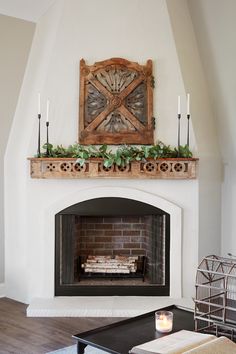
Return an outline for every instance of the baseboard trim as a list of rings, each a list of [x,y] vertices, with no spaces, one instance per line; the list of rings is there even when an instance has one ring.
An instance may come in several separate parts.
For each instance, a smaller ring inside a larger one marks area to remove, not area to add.
[[[0,298],[5,297],[6,296],[5,291],[5,283],[0,283]]]

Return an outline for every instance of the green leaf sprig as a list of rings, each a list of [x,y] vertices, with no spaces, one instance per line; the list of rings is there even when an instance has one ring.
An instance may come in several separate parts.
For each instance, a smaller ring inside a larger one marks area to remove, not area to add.
[[[46,151],[41,154],[41,157],[64,158],[77,158],[77,161],[82,167],[88,158],[103,158],[103,165],[108,168],[115,164],[123,167],[134,161],[141,161],[145,162],[149,158],[153,159],[164,158],[190,158],[194,156],[187,145],[181,146],[178,148],[174,148],[159,141],[156,145],[141,145],[140,147],[131,145],[119,145],[114,152],[108,145],[104,144],[100,146],[90,145],[86,146],[77,144],[70,145],[66,148],[61,145],[55,147],[51,144],[44,144],[42,148]],[[48,149],[48,155],[46,152]]]

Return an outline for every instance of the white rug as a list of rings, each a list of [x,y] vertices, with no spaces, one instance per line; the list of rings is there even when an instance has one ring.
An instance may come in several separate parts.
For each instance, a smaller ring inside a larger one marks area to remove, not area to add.
[[[77,347],[76,345],[72,345],[74,346],[67,347],[54,351],[47,353],[48,354],[77,354]],[[107,354],[107,352],[94,348],[90,346],[87,346],[85,349],[85,354]]]
[[[77,354],[77,346],[75,345],[67,347],[54,351],[46,353],[48,354]]]

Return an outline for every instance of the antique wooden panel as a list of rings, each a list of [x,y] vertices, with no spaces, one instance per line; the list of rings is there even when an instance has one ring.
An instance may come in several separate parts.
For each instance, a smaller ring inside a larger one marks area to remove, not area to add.
[[[120,58],[113,58],[101,62],[97,62],[93,65],[87,66],[83,58],[80,62],[80,92],[79,115],[79,143],[84,144],[146,144],[154,144],[153,135],[154,130],[153,123],[153,92],[154,80],[152,74],[152,60],[148,60],[145,66]]]
[[[198,159],[194,158],[178,158],[160,159],[154,160],[150,159],[145,162],[141,162],[135,161],[125,166],[112,165],[111,167],[105,167],[103,164],[103,159],[96,158],[87,160],[83,166],[78,163],[76,158],[29,158],[31,165],[31,177],[34,178],[109,178],[140,178],[144,179],[148,178],[161,179],[192,179],[196,178],[197,172],[196,170]]]

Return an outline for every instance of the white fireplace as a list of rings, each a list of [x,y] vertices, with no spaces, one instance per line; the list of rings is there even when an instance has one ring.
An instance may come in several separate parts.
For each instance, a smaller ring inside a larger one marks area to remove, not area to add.
[[[119,180],[119,187],[116,180],[102,181],[81,181],[29,180],[30,185],[28,198],[30,198],[29,215],[24,218],[28,220],[24,247],[26,252],[26,260],[25,269],[19,286],[24,292],[24,287],[27,286],[26,302],[36,297],[49,298],[54,298],[55,268],[55,215],[63,209],[76,203],[91,199],[103,197],[121,197],[131,199],[149,204],[159,208],[170,214],[170,296],[177,298],[182,296],[189,297],[193,295],[195,272],[197,264],[198,230],[198,184],[197,180],[185,181],[127,181]],[[8,289],[14,298],[15,285]],[[14,257],[17,257],[21,244],[15,251]],[[45,188],[49,191],[44,192]],[[80,186],[76,186],[79,182]]]
[[[98,186],[79,193],[79,195],[73,195],[73,200],[70,195],[69,204],[72,200],[72,204],[76,203],[75,197],[80,202],[85,200],[103,197],[117,197],[126,198],[147,203],[154,206],[157,206],[163,210],[170,214],[170,228],[171,232],[170,239],[170,296],[178,298],[181,297],[181,246],[182,242],[181,231],[182,227],[181,208],[159,197],[141,190],[128,187],[118,188],[113,186],[109,187],[100,187]],[[48,249],[48,255],[55,253],[54,250],[55,246],[53,246],[53,250]],[[68,196],[63,202],[65,208],[68,204]],[[51,212],[53,213],[51,220],[54,221],[55,209]],[[55,271],[53,267],[51,276],[54,278]],[[54,296],[54,287],[51,291],[50,296]],[[55,235],[55,230],[53,230],[51,234]],[[58,207],[57,202],[54,208]],[[49,284],[45,287],[48,288]]]
[[[51,183],[52,192],[38,200],[38,192],[35,188],[37,198],[30,193],[33,202],[36,198],[39,204],[35,205],[33,214],[38,210],[44,210],[32,220],[30,232],[28,230],[30,246],[30,268],[27,275],[30,291],[27,301],[31,304],[27,312],[29,316],[131,316],[163,306],[167,305],[173,301],[182,301],[177,299],[186,298],[191,299],[194,294],[195,273],[197,264],[197,236],[198,232],[197,221],[198,217],[197,208],[198,200],[197,196],[198,184],[197,180],[185,181],[127,181],[119,180],[119,187],[116,180],[100,181],[91,181],[90,186],[88,181],[80,181],[80,188],[75,188],[76,181],[71,185],[70,181],[34,181],[30,183],[43,184],[43,190],[47,182]],[[91,199],[103,197],[117,197],[117,196],[143,202],[159,208],[170,214],[170,298],[140,297],[140,301],[137,297],[124,297],[122,310],[120,307],[118,297],[103,297],[99,296],[97,301],[91,297],[80,297],[72,297],[71,301],[59,296],[54,303],[55,285],[55,215],[63,209],[71,205]],[[40,227],[41,216],[44,221],[44,228]],[[47,208],[43,208],[47,198]],[[168,193],[163,194],[162,190],[168,190]],[[185,301],[179,304],[187,306]],[[156,191],[151,193],[150,189]]]

